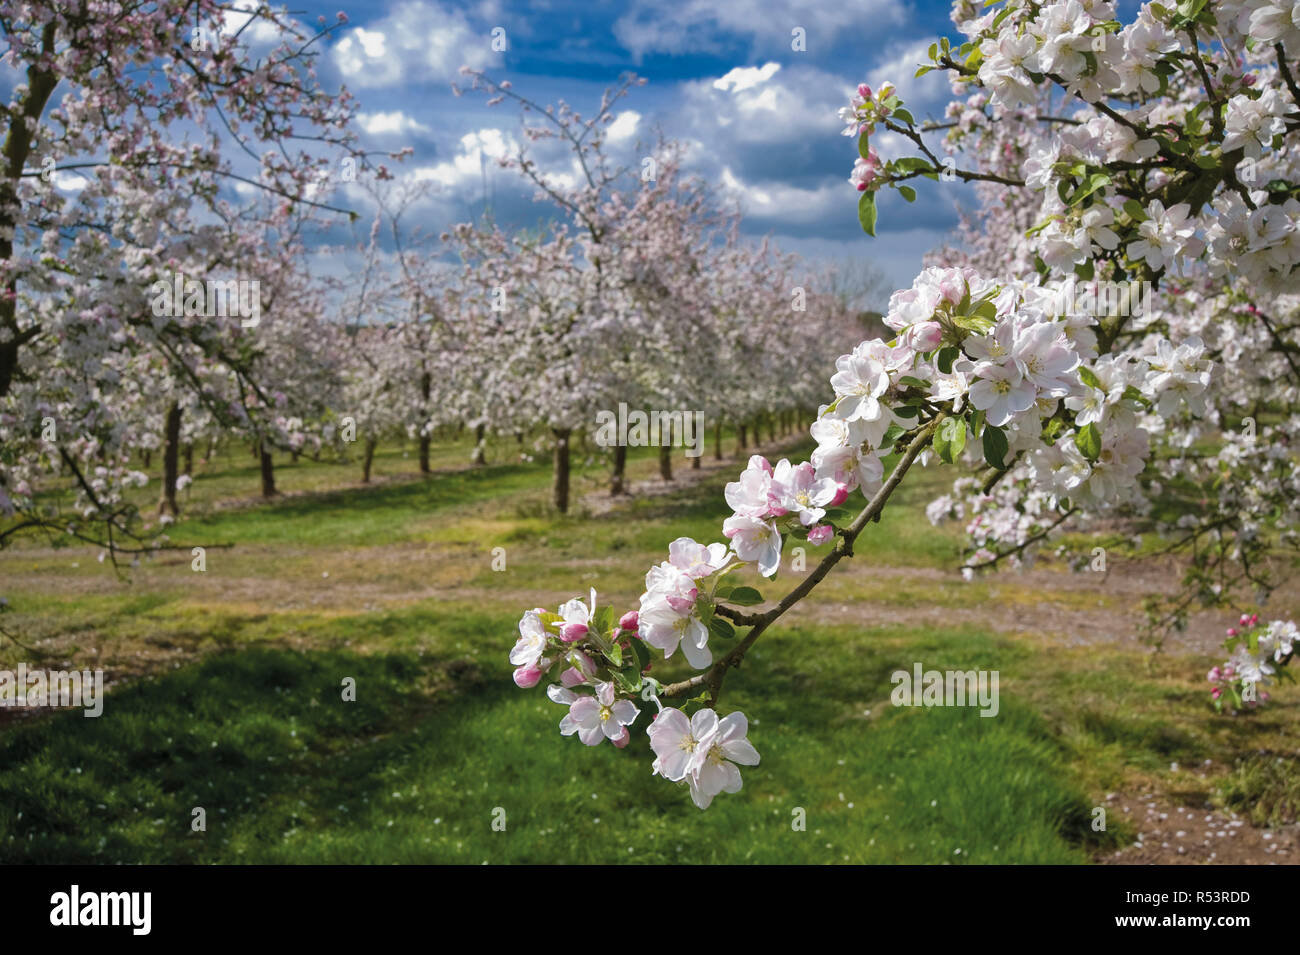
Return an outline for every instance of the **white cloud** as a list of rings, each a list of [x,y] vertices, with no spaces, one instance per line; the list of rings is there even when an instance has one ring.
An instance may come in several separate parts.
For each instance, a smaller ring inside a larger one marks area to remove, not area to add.
[[[828,216],[839,214],[845,206],[844,193],[839,184],[823,184],[813,188],[803,188],[778,182],[766,182],[761,187],[744,182],[726,165],[721,172],[723,191],[739,202],[742,212],[747,216],[761,220],[774,220],[785,226],[809,225],[827,221]]]
[[[411,133],[431,133],[430,127],[417,121],[399,109],[394,111],[357,114],[357,122],[366,133],[377,136]]]
[[[806,68],[792,69],[777,77],[777,64],[771,63],[761,68],[735,68],[716,80],[702,80],[683,84],[684,103],[679,117],[691,133],[708,130],[708,137],[721,152],[737,144],[776,143],[790,145],[800,138],[811,139],[835,134],[841,124],[834,113],[848,98],[841,93],[842,82],[819,71]]]
[[[779,63],[770,62],[761,67],[735,67],[719,79],[715,80],[712,85],[714,89],[739,93],[765,82],[777,73],[781,68]]]
[[[414,81],[451,81],[463,65],[481,68],[496,62],[500,56],[491,50],[489,30],[473,28],[465,13],[428,0],[412,0],[394,7],[386,16],[369,24],[349,30],[331,50],[334,64],[350,85],[357,87],[386,87]]]
[[[431,165],[412,168],[410,172],[411,177],[418,181],[432,181],[445,189],[456,190],[471,184],[479,184],[482,175],[484,162],[494,164],[496,160],[513,152],[516,147],[515,141],[497,128],[485,128],[462,135],[460,139],[458,152],[452,159]]]
[[[55,188],[63,192],[78,192],[85,188],[89,183],[87,179],[76,173],[56,169],[52,178]]]
[[[641,114],[633,110],[625,110],[619,114],[606,130],[606,138],[610,143],[615,144],[629,140],[636,134],[641,118]]]
[[[236,0],[233,4],[221,13],[219,29],[222,36],[229,37],[239,35],[241,40],[256,45],[271,44],[280,40],[282,36],[279,29],[262,17],[254,19],[253,14],[261,5],[260,0]]]

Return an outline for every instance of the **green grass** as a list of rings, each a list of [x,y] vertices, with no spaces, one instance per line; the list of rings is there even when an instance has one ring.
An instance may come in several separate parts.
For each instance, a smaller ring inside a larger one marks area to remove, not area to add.
[[[1063,752],[1040,715],[1005,696],[1000,717],[986,720],[970,709],[894,709],[868,689],[910,656],[903,646],[924,644],[928,665],[975,664],[998,656],[995,641],[956,634],[884,634],[853,668],[794,667],[790,649],[841,641],[841,633],[787,631],[754,662],[755,680],[737,678],[732,704],[756,714],[751,736],[761,748],[763,764],[745,771],[745,789],[700,813],[681,788],[649,776],[650,751],[643,735],[625,750],[587,749],[555,732],[562,710],[539,693],[515,690],[498,653],[467,660],[469,645],[497,641],[511,619],[461,610],[447,629],[430,637],[427,614],[411,614],[399,643],[432,640],[449,648],[446,655],[408,650],[369,654],[323,649],[307,655],[266,646],[226,653],[113,693],[99,720],[66,713],[9,731],[0,745],[0,860],[7,862],[546,862],[841,862],[1082,862],[1089,846],[1088,802],[1063,771]],[[342,701],[343,678],[356,680],[356,702]],[[206,833],[190,829],[197,806],[207,813]],[[801,809],[807,831],[791,827]],[[505,831],[491,826],[504,809]]]
[[[208,551],[208,571],[195,575],[188,552],[151,558],[119,580],[88,552],[25,546],[0,554],[0,589],[14,605],[5,625],[44,657],[0,642],[0,665],[103,667],[114,682],[99,720],[64,711],[0,728],[0,862],[767,862],[1082,863],[1125,842],[1126,831],[1091,832],[1091,808],[1116,787],[1185,785],[1168,770],[1263,748],[1282,751],[1294,720],[1296,692],[1288,687],[1263,711],[1236,721],[1211,715],[1200,680],[1209,658],[1159,656],[1112,644],[1047,649],[1037,637],[993,633],[959,609],[1005,600],[1031,614],[1036,601],[1075,599],[1068,593],[1037,593],[1007,578],[967,585],[954,577],[956,538],[924,521],[923,506],[950,475],[927,468],[860,541],[853,566],[825,581],[826,596],[846,612],[828,619],[796,612],[767,633],[728,681],[721,710],[744,709],[763,763],[744,770],[744,789],[699,812],[683,789],[651,775],[648,742],[638,731],[628,749],[588,748],[557,733],[562,708],[511,684],[506,656],[520,611],[598,588],[604,602],[633,607],[644,574],[677,535],[712,541],[726,512],[720,488],[742,461],[696,486],[628,502],[609,514],[558,516],[547,509],[550,470],[544,462],[503,462],[356,488],[355,467],[304,462],[283,469],[281,486],[298,494],[259,506],[217,506],[257,491],[253,461],[219,461],[195,483],[193,514],[173,528],[173,539],[235,545]],[[893,708],[889,673],[919,661],[928,669],[998,669],[1001,713],[990,720],[973,709]],[[1239,772],[1223,799],[1294,808],[1294,765]],[[583,461],[574,482],[589,490],[604,482],[600,460]],[[952,622],[930,627],[908,621],[913,608],[952,611]],[[629,464],[634,480],[654,473],[653,455],[641,452]],[[669,680],[687,671],[659,660],[654,675]],[[508,570],[491,569],[495,547],[505,547]],[[785,572],[764,594],[779,595],[793,584]],[[397,449],[383,449],[383,462],[410,465]],[[192,832],[193,809],[202,807],[208,829]],[[343,702],[341,686],[354,678],[357,701]],[[467,446],[440,451],[440,461],[466,455]]]

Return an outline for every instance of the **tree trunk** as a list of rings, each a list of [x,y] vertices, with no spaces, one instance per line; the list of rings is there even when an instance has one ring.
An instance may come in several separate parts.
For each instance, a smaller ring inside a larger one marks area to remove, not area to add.
[[[562,514],[567,513],[569,504],[570,474],[570,446],[569,441],[571,429],[552,428],[556,443],[554,453],[554,489],[553,498],[556,509]]]
[[[484,424],[478,424],[475,429],[475,439],[476,443],[471,458],[472,464],[479,466],[483,466],[487,464],[485,450],[486,430]]]
[[[363,457],[363,483],[369,483],[371,479],[371,473],[373,460],[377,442],[374,437],[367,437],[365,443]]]
[[[258,451],[260,460],[261,482],[261,493],[263,498],[271,498],[277,495],[275,483],[272,457],[264,442],[259,442]]]
[[[723,456],[722,451],[722,422],[720,417],[715,423],[714,430],[714,456],[715,460],[721,460]]]
[[[163,486],[158,508],[159,515],[168,514],[174,517],[179,513],[176,497],[176,485],[178,476],[179,450],[182,411],[178,403],[173,402],[168,408],[165,426],[165,440],[163,460]]]
[[[152,456],[152,452],[150,449],[146,449],[142,452],[143,464],[143,470],[147,471],[151,466]]]
[[[665,429],[660,429],[659,464],[660,477],[665,481],[673,481],[672,462],[673,425],[670,420]]]
[[[774,443],[777,441],[778,437],[777,424],[775,414],[768,413],[767,418],[768,428],[770,440]]]
[[[183,450],[183,454],[184,466],[183,473],[188,476],[192,476],[193,470],[194,450],[193,441],[186,444]]]
[[[747,446],[747,426],[742,423],[738,425],[737,436],[737,456],[742,455]]]
[[[431,437],[427,430],[427,420],[423,423],[419,443],[419,466],[421,474],[430,474],[430,469],[429,461]],[[428,414],[428,401],[431,395],[431,374],[426,370],[421,377],[421,392],[424,402],[422,409],[426,419]]]
[[[610,496],[617,496],[626,493],[625,484],[625,476],[627,453],[626,445],[619,444],[614,447],[614,462],[610,486]]]

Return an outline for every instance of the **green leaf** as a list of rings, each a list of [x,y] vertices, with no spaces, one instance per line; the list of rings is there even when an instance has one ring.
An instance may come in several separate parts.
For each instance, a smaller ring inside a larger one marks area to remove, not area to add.
[[[633,694],[639,692],[642,682],[641,674],[638,672],[631,672],[623,670],[612,670],[611,676],[616,684],[627,693]]]
[[[1124,211],[1136,222],[1141,222],[1146,221],[1147,217],[1145,210],[1141,203],[1135,199],[1128,199],[1123,204]]]
[[[720,638],[730,640],[736,638],[736,632],[734,628],[727,620],[721,617],[716,617],[709,623],[709,630],[711,634]]]
[[[916,191],[912,187],[904,185],[898,186],[898,190],[905,200],[909,202],[915,201],[916,197]]]
[[[939,350],[936,360],[937,366],[940,372],[946,375],[951,374],[953,363],[960,354],[960,349],[955,346],[948,346]]]
[[[864,130],[860,135],[858,141],[858,147],[860,156],[864,159],[869,159],[869,140],[868,133]]]
[[[894,111],[893,116],[900,121],[910,126],[913,125],[915,121],[909,111],[905,109],[898,109]]]
[[[934,440],[934,446],[941,459],[947,463],[954,463],[964,450],[966,442],[966,423],[964,419],[954,418],[947,418],[941,424]]]
[[[1101,439],[1099,430],[1093,422],[1084,427],[1076,434],[1075,443],[1079,450],[1089,462],[1097,462],[1101,452]]]
[[[1091,388],[1105,392],[1101,382],[1094,373],[1086,367],[1081,366],[1079,369],[1079,374],[1082,381]]]
[[[645,643],[638,638],[633,638],[630,642],[630,646],[633,654],[636,658],[638,670],[642,671],[650,664],[651,658],[649,649]]]
[[[754,588],[746,586],[740,586],[733,589],[728,598],[728,602],[741,606],[750,606],[763,603],[763,599],[759,591]]]
[[[983,435],[983,452],[985,460],[993,467],[1002,470],[1006,468],[1005,459],[1009,447],[1007,438],[1004,431],[1000,428],[990,425],[985,428]]]
[[[865,233],[875,238],[875,231],[877,216],[874,193],[870,191],[863,191],[859,203],[859,221]]]
[[[932,172],[936,169],[927,158],[914,157],[903,157],[890,162],[890,169],[896,172]]]

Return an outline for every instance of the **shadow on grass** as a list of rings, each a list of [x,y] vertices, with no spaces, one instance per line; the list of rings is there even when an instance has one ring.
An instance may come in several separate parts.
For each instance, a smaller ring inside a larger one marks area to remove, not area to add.
[[[384,763],[385,741],[403,734],[465,693],[488,699],[505,691],[485,682],[474,664],[420,659],[415,653],[368,656],[328,651],[304,655],[280,649],[253,649],[216,656],[199,665],[127,687],[107,696],[103,716],[90,720],[77,711],[63,712],[6,733],[0,746],[0,858],[6,862],[208,862],[225,855],[220,835],[262,818],[281,834],[310,815],[322,820],[329,808],[356,802],[381,784],[375,772]],[[192,831],[193,810],[201,806],[207,815],[208,833]],[[343,702],[343,683],[355,680],[356,702]],[[252,824],[252,831],[265,834],[265,825]]]
[[[1060,746],[1039,715],[1006,693],[996,720],[966,708],[895,709],[888,706],[888,673],[920,653],[926,667],[972,666],[1006,651],[993,637],[892,631],[884,641],[845,641],[843,632],[797,629],[760,651],[763,668],[732,674],[724,707],[760,714],[749,731],[763,762],[744,769],[744,789],[700,813],[683,789],[652,776],[644,725],[654,706],[646,702],[629,748],[588,748],[555,732],[562,710],[539,692],[514,689],[503,664],[480,670],[464,640],[482,641],[482,620],[450,627],[440,657],[391,647],[377,654],[256,648],[220,656],[110,694],[99,720],[68,712],[9,731],[0,743],[0,862],[924,862],[1083,862],[1099,837],[1089,829],[1087,801],[1065,771]],[[356,702],[342,702],[342,684],[355,679]],[[206,832],[191,830],[196,807],[206,812]]]

